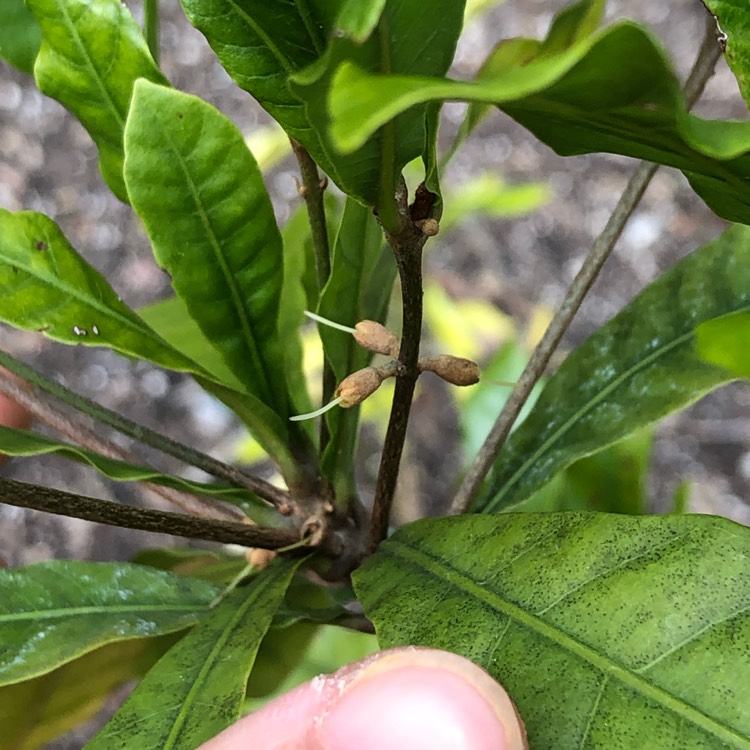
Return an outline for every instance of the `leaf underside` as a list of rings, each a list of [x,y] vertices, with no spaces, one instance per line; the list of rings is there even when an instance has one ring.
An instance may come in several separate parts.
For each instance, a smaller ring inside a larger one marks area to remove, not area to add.
[[[638,517],[580,513],[506,514],[421,521],[401,529],[354,574],[355,590],[376,627],[381,648],[409,644],[443,648],[463,655],[483,667],[506,687],[525,722],[533,749],[603,748],[664,750],[750,748],[750,616],[750,537],[747,529],[727,520],[703,516]]]

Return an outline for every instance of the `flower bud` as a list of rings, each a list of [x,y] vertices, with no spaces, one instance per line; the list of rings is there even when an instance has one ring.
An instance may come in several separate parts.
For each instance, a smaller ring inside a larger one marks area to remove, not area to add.
[[[360,403],[376,391],[386,377],[378,368],[368,367],[352,373],[348,376],[340,383],[335,392],[335,397],[340,398],[339,405],[344,408],[349,408]]]
[[[428,237],[432,237],[438,234],[439,230],[439,222],[433,218],[428,218],[422,220],[416,221],[415,224],[422,232],[422,233]]]
[[[457,386],[470,386],[480,381],[479,366],[471,360],[444,354],[419,360],[419,368],[423,371],[429,371],[433,372],[446,381]]]
[[[353,336],[357,343],[367,350],[397,358],[399,353],[400,345],[398,338],[381,324],[371,320],[363,320],[356,324]]]

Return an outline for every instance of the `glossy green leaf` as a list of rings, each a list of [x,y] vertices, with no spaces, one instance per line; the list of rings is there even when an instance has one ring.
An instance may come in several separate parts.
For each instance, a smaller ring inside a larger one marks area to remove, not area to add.
[[[732,312],[750,309],[750,229],[738,225],[675,265],[636,297],[621,312],[574,350],[550,379],[531,412],[506,443],[494,465],[488,488],[476,508],[492,512],[520,503],[573,460],[595,452],[671,412],[691,404],[712,389],[735,378],[730,371],[702,361],[696,349],[696,330],[703,322]]]
[[[124,202],[128,199],[123,177],[123,133],[134,83],[138,78],[167,83],[152,58],[139,28],[124,4],[117,0],[26,0],[42,29],[43,41],[34,70],[38,86],[42,92],[58,100],[78,118],[94,140],[99,151],[101,171],[110,189]]]
[[[601,22],[604,6],[603,0],[584,0],[572,4],[564,8],[554,21],[544,42],[535,39],[521,38],[506,39],[498,43],[484,61],[476,75],[477,80],[490,80],[514,68],[524,66],[540,55],[547,55],[557,53],[594,32]],[[492,106],[482,102],[473,102],[469,106],[465,117],[447,157],[450,158],[473,130],[490,110]]]
[[[154,636],[186,628],[196,623],[217,593],[216,588],[206,582],[126,563],[94,563],[71,561],[52,561],[15,569],[0,570],[0,685],[15,683],[46,673],[96,648],[115,641]]]
[[[271,512],[269,508],[251,493],[226,483],[205,483],[163,473],[150,467],[136,465],[127,462],[106,457],[84,448],[47,437],[36,432],[12,429],[0,425],[0,453],[12,456],[33,456],[54,453],[62,455],[77,462],[90,465],[106,476],[117,481],[140,481],[168,487],[198,495],[208,496],[246,508],[257,522],[261,521],[255,516],[254,509],[267,515]]]
[[[125,177],[133,207],[140,216],[151,239],[156,260],[170,274],[174,288],[205,335],[248,392],[283,416],[289,415],[277,327],[278,303],[283,274],[281,240],[269,198],[256,164],[237,127],[213,107],[193,96],[141,80],[136,84],[125,136]]]
[[[33,16],[27,7],[24,0],[4,0],[0,6],[0,58],[26,73],[32,73],[34,64],[41,42],[41,31]]]
[[[281,0],[181,0],[185,12],[193,25],[203,33],[226,70],[238,85],[253,96],[288,133],[306,146],[316,160],[334,180],[342,184],[325,152],[318,133],[306,114],[303,103],[290,89],[288,83],[289,76],[316,61],[322,54],[343,0],[315,0],[303,3],[291,3]]]
[[[576,748],[617,748],[621,750],[722,750],[750,748],[750,615],[750,530],[727,520],[705,516],[631,516],[577,513],[507,514],[420,521],[400,530],[354,573],[355,588],[367,614],[374,621],[381,647],[409,644],[442,648],[464,655],[487,670],[505,686],[523,718],[533,750],[566,750]]]
[[[389,248],[385,245],[382,232],[371,211],[349,198],[346,203],[334,246],[330,277],[322,294],[318,312],[323,317],[351,327],[360,321],[366,319],[384,322],[396,274],[396,265]],[[329,478],[337,484],[337,492],[345,496],[353,491],[354,479],[354,457],[359,419],[359,407],[347,409],[335,409],[325,414],[329,424],[330,440],[323,457],[323,468]],[[331,366],[339,383],[350,374],[368,365],[372,359],[372,353],[359,346],[350,333],[319,324],[319,333],[323,344],[325,357]]]
[[[102,275],[77,254],[56,224],[46,216],[33,212],[13,213],[0,209],[0,289],[0,319],[19,328],[42,332],[51,339],[65,343],[109,347],[123,354],[151,361],[169,369],[202,373],[201,367],[171,347],[128,307],[120,299]]]
[[[179,634],[113,643],[93,651],[46,674],[23,682],[0,688],[0,750],[37,750],[66,732],[74,729],[95,716],[104,706],[116,689],[135,679],[141,678],[177,639]]]
[[[662,50],[646,30],[626,20],[592,36],[572,36],[570,46],[550,49],[542,42],[537,55],[482,80],[463,82],[417,76],[375,75],[349,59],[337,69],[329,101],[334,142],[345,151],[356,152],[378,127],[416,105],[448,99],[494,104],[533,132],[538,138],[562,155],[602,152],[621,154],[676,167],[685,173],[694,189],[718,215],[733,221],[750,222],[750,122],[710,121],[688,114],[677,79]]]
[[[403,113],[392,122],[384,121],[385,126],[377,136],[364,138],[348,155],[342,155],[329,132],[330,116],[328,96],[335,72],[344,61],[353,62],[361,69],[375,73],[413,75],[443,75],[450,65],[463,21],[464,0],[442,0],[430,3],[403,3],[393,0],[385,4],[379,21],[367,40],[359,44],[343,31],[335,34],[323,57],[291,78],[294,93],[304,100],[308,117],[318,130],[327,154],[338,170],[332,176],[343,190],[365,205],[377,209],[380,221],[387,227],[398,226],[393,197],[397,180],[404,166],[414,158],[423,156],[431,183],[435,182],[435,175],[430,168],[430,151],[439,112],[436,107],[420,106]],[[436,17],[440,18],[440,24],[433,22]]]
[[[359,65],[372,71],[440,75],[449,68],[462,22],[464,0],[441,0],[430,3],[371,2],[316,0],[304,3],[290,3],[285,0],[182,0],[190,21],[205,35],[227,71],[240,87],[252,94],[295,140],[302,142],[322,168],[342,190],[370,207],[382,203],[387,215],[391,207],[396,176],[407,162],[422,154],[426,136],[424,107],[398,119],[398,139],[391,128],[380,138],[373,138],[354,155],[343,157],[334,149],[327,132],[328,115],[325,100],[332,72],[343,59],[356,59]],[[442,23],[434,24],[434,17],[440,17]]]
[[[87,750],[140,750],[157,747],[161,750],[193,750],[239,718],[247,681],[259,646],[300,560],[278,559],[245,586],[227,596],[209,615],[158,662],[102,731],[86,746]]]
[[[243,391],[243,385],[227,366],[222,357],[205,336],[189,312],[184,302],[177,295],[138,309],[138,315],[168,343],[194,361],[199,362],[204,369],[212,374],[216,380],[238,391]]]
[[[702,0],[704,4],[715,17],[717,25],[717,43],[722,43],[725,47],[725,57],[728,64],[737,79],[741,93],[746,103],[750,104],[750,17],[747,12],[747,8],[734,0]]]

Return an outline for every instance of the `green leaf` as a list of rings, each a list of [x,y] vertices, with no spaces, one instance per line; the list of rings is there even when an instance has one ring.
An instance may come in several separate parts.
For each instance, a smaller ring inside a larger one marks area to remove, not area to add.
[[[316,0],[295,4],[285,0],[182,0],[188,18],[204,34],[230,76],[259,101],[292,137],[303,143],[318,164],[343,191],[370,207],[381,204],[381,219],[387,219],[393,203],[393,189],[397,175],[407,162],[422,154],[426,138],[425,107],[398,119],[398,139],[391,128],[351,156],[342,157],[332,145],[326,128],[329,118],[325,101],[333,71],[343,59],[356,59],[359,65],[373,71],[442,76],[449,68],[462,22],[464,0],[441,0],[432,3],[372,2]]]
[[[319,135],[305,112],[303,102],[289,89],[288,80],[291,75],[316,61],[323,52],[343,0],[317,0],[301,3],[276,0],[181,0],[185,13],[193,25],[203,33],[225,69],[238,85],[253,96],[284,129],[290,136],[303,143],[315,159],[336,182],[342,184],[323,149]]]
[[[275,515],[268,506],[250,492],[226,483],[205,483],[163,473],[150,467],[137,465],[103,456],[93,451],[47,437],[32,431],[17,430],[0,426],[0,453],[12,456],[31,456],[57,453],[77,462],[90,465],[106,476],[117,481],[140,481],[173,488],[185,492],[211,497],[240,506],[246,510],[256,523],[267,522]]]
[[[707,750],[750,748],[750,657],[747,646],[750,630],[750,531],[727,520],[705,516],[628,516],[561,512],[557,514],[506,514],[421,521],[401,529],[354,573],[355,590],[376,627],[381,647],[409,644],[443,648],[469,657],[505,686],[524,720],[533,750],[588,748]]]
[[[538,492],[531,496],[518,510],[537,509],[534,504],[539,502],[538,494],[545,493],[546,510],[566,511],[577,510],[589,510],[638,515],[647,513],[646,482],[653,443],[653,429],[645,428],[601,451],[576,461]]]
[[[726,369],[738,377],[750,378],[750,350],[746,344],[750,339],[750,313],[746,311],[740,311],[719,317],[701,324],[696,331],[697,350],[703,360]]]
[[[237,127],[223,115],[199,98],[141,80],[136,84],[125,136],[125,178],[133,207],[140,216],[151,239],[156,260],[171,276],[173,286],[204,334],[248,391],[283,417],[289,414],[277,327],[278,306],[283,274],[281,240],[270,201],[257,166]]]
[[[662,50],[646,30],[630,22],[621,22],[593,36],[571,36],[572,45],[547,52],[547,43],[540,44],[538,55],[494,75],[472,82],[403,75],[378,76],[349,59],[337,69],[328,102],[332,119],[331,137],[341,150],[356,153],[375,130],[413,106],[446,99],[495,104],[562,156],[607,151],[676,167],[685,173],[694,189],[718,215],[735,222],[750,222],[750,122],[710,121],[688,114],[677,79]]]
[[[52,561],[15,569],[0,570],[0,685],[11,684],[43,674],[96,648],[116,641],[154,636],[183,629],[196,623],[217,593],[216,588],[203,581],[125,563],[94,563],[71,561]]]
[[[180,635],[171,635],[113,643],[93,651],[46,674],[20,683],[0,688],[0,750],[37,750],[58,737],[89,720],[105,706],[113,691],[131,681],[142,677],[176,640]]]
[[[242,391],[243,385],[227,366],[220,354],[207,339],[189,312],[184,302],[177,295],[139,309],[137,314],[167,342],[190,359],[198,363],[218,381],[235,390]]]
[[[272,621],[273,616],[300,561],[287,559],[278,559],[246,586],[227,596],[209,615],[158,662],[102,731],[86,746],[87,750],[107,749],[138,750],[157,747],[161,750],[193,750],[239,718],[248,676],[252,668],[258,648]]]
[[[398,219],[395,213],[394,190],[402,168],[415,157],[423,156],[431,185],[435,185],[435,175],[431,167],[430,152],[439,112],[437,107],[420,106],[402,114],[392,122],[384,121],[385,126],[377,136],[362,139],[354,153],[342,155],[335,141],[331,140],[328,96],[336,70],[346,61],[373,73],[424,75],[443,75],[449,68],[463,21],[464,0],[442,0],[430,3],[403,3],[392,0],[385,5],[378,23],[366,41],[358,43],[343,31],[335,33],[325,53],[318,61],[291,77],[292,89],[305,103],[308,119],[318,129],[326,154],[337,170],[330,175],[344,191],[366,206],[376,208],[381,223],[388,228],[397,228]],[[328,169],[327,161],[321,161],[323,168]],[[372,28],[371,17],[366,26]]]
[[[32,73],[34,64],[41,42],[41,31],[36,21],[23,0],[4,0],[0,9],[0,58],[26,73]]]
[[[384,323],[397,269],[392,255],[384,242],[381,228],[369,210],[350,198],[346,202],[333,251],[330,277],[322,293],[318,313],[331,320],[352,327],[359,321],[369,319]],[[347,409],[335,409],[327,413],[330,437],[323,459],[323,470],[330,479],[337,483],[337,493],[352,493],[354,485],[354,457],[359,419],[359,407]],[[319,333],[323,344],[325,356],[332,368],[339,383],[350,374],[368,365],[372,359],[372,353],[359,346],[350,333],[319,324]]]
[[[42,29],[43,41],[34,70],[38,86],[42,92],[56,99],[75,115],[93,138],[99,151],[101,171],[110,189],[124,202],[128,199],[123,177],[123,133],[134,83],[139,77],[162,83],[166,82],[153,60],[138,26],[123,3],[116,0],[26,0]]]
[[[742,5],[730,0],[702,0],[704,4],[715,17],[717,24],[717,38],[724,38],[726,60],[738,82],[740,91],[746,103],[750,106],[750,18]]]
[[[199,373],[204,373],[201,367],[171,347],[122,302],[103,276],[77,254],[56,224],[46,216],[33,212],[12,213],[0,208],[0,289],[0,319],[22,329],[42,332],[51,339],[68,344],[83,344],[89,346],[107,346],[123,354],[151,361],[169,369]]]
[[[675,265],[636,297],[621,312],[574,350],[549,380],[532,411],[512,435],[497,458],[489,482],[489,489],[476,507],[489,513],[520,503],[573,460],[595,452],[670,413],[691,404],[711,390],[735,378],[731,372],[703,361],[696,350],[696,329],[706,321],[734,311],[750,310],[750,229],[738,225]]]

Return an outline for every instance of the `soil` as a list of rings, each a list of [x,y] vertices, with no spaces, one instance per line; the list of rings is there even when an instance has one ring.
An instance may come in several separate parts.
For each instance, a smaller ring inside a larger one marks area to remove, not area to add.
[[[455,189],[482,170],[499,174],[509,182],[546,181],[555,195],[545,208],[518,220],[473,219],[460,231],[438,239],[427,257],[427,274],[457,298],[479,297],[516,318],[522,331],[541,308],[555,308],[634,168],[632,160],[606,155],[561,159],[504,115],[493,113],[456,157],[443,182]],[[153,262],[145,235],[129,208],[110,195],[99,174],[96,151],[85,131],[59,104],[38,94],[31,79],[0,63],[0,206],[11,210],[32,209],[52,216],[75,246],[110,282],[127,303],[136,307],[168,296],[168,279]],[[35,335],[0,327],[0,345],[72,388],[133,419],[229,461],[242,431],[231,414],[185,376],[126,360],[104,349],[62,346]],[[654,509],[663,508],[681,480],[691,481],[690,510],[717,513],[747,524],[750,519],[750,390],[735,384],[709,395],[695,406],[660,423],[650,479],[650,499]],[[725,226],[691,191],[681,174],[664,168],[657,175],[565,339],[563,348],[569,350],[614,314],[650,280],[720,232]],[[10,566],[63,557],[124,561],[146,546],[181,543],[160,535],[135,533],[0,505],[0,556]],[[456,412],[445,408],[445,392],[431,381],[416,401],[408,454],[401,481],[401,520],[415,515],[414,497],[427,512],[437,512],[446,499],[460,465]],[[270,121],[267,115],[227,77],[200,34],[187,24],[176,0],[162,0],[162,69],[177,88],[201,95],[232,118],[245,134]],[[497,38],[542,35],[563,1],[505,2],[468,27],[460,45],[453,73],[459,77],[471,75]],[[609,19],[626,14],[648,24],[674,57],[678,71],[684,76],[702,40],[706,12],[700,2],[631,0],[609,3]],[[55,457],[11,461],[2,471],[6,476],[133,504],[154,501],[137,488],[109,483],[89,470]],[[746,118],[747,114],[731,74],[722,60],[697,110],[705,116]],[[268,181],[280,222],[284,221],[297,201],[295,164],[289,158],[275,168]],[[377,441],[369,434],[361,447],[365,493],[377,463]],[[443,138],[455,131],[462,108],[446,106]],[[53,745],[59,750],[81,747],[84,735],[78,732]],[[127,2],[140,21],[139,3]],[[162,467],[178,470],[169,460]]]

